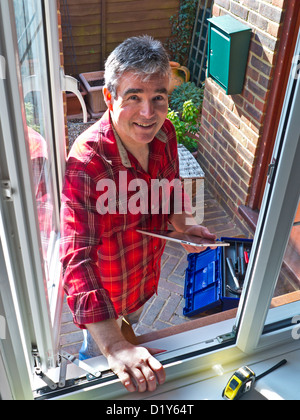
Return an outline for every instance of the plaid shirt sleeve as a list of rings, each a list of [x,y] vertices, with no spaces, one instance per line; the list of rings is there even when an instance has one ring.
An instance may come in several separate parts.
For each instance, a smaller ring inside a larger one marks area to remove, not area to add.
[[[96,187],[91,177],[77,164],[69,164],[66,171],[64,188],[62,196],[61,223],[62,236],[61,241],[61,259],[63,266],[64,287],[67,294],[67,302],[73,314],[74,323],[81,328],[85,328],[85,325],[109,318],[117,318],[116,312],[107,292],[102,286],[98,263],[98,248],[102,230],[100,216],[96,210]]]

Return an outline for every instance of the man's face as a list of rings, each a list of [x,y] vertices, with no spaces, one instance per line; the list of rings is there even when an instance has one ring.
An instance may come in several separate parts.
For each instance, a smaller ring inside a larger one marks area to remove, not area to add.
[[[117,91],[117,98],[111,100],[111,112],[114,125],[120,137],[125,144],[139,146],[147,144],[151,142],[162,126],[167,116],[168,110],[168,98],[169,76],[163,77],[160,75],[154,75],[147,79],[146,81],[130,72],[128,72],[121,77]]]

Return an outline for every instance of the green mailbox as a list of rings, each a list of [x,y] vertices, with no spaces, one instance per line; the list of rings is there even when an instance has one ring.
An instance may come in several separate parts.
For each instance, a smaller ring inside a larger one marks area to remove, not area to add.
[[[228,95],[240,94],[243,89],[246,68],[250,42],[251,34],[251,28],[242,23],[230,15],[219,16],[208,19],[209,24],[208,45],[208,72],[207,76],[212,78],[225,90]]]

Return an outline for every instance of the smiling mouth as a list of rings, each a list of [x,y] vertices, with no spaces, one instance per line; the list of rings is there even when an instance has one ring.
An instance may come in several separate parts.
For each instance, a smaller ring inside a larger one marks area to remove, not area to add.
[[[146,124],[138,123],[134,123],[136,126],[147,129],[147,128],[151,128],[155,126],[157,124],[155,123]]]

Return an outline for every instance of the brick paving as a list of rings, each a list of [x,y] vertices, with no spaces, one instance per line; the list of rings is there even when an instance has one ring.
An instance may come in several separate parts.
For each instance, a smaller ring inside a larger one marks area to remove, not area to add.
[[[139,335],[188,322],[195,318],[183,317],[183,308],[185,305],[184,294],[185,272],[188,265],[187,258],[187,254],[180,244],[173,243],[169,242],[166,247],[162,259],[162,265],[161,276],[158,288],[158,294],[152,297],[146,304],[139,323],[135,326],[135,332]],[[237,227],[211,194],[206,189],[205,198],[205,216],[203,224],[219,237],[239,237],[244,236],[243,232]],[[77,355],[83,339],[82,332],[73,324],[71,314],[65,302],[63,310],[60,341],[61,346],[67,351],[72,354]]]

